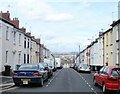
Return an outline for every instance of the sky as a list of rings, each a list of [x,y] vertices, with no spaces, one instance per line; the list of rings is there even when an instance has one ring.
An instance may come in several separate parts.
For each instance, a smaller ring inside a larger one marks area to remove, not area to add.
[[[25,27],[27,30],[27,32],[31,32],[36,38],[40,38],[41,40],[41,44],[44,44],[46,48],[53,52],[78,52],[79,50],[79,44],[80,46],[80,50],[82,50],[86,48],[90,43],[98,37],[99,33],[100,32],[104,32],[109,29],[111,24],[112,24],[112,21],[117,20],[118,10],[118,1],[120,0],[0,0],[0,11],[6,12],[8,9],[11,15],[11,18],[16,17],[18,17],[20,22],[20,27]]]

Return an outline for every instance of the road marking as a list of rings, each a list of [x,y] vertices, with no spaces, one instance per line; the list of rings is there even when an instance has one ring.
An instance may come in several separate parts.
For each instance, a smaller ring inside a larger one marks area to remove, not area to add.
[[[51,82],[47,83],[50,84],[50,83]]]
[[[2,92],[15,89],[19,88],[21,87],[14,87],[12,88],[7,89],[3,90],[0,90],[0,92]]]
[[[1,87],[4,86],[2,87],[7,86],[14,85],[14,83],[7,83],[5,84],[1,84],[0,87]]]
[[[55,78],[61,71],[60,69],[55,75],[48,83],[46,86],[47,88]]]
[[[90,89],[95,90],[93,88]]]
[[[95,94],[98,94],[91,86],[83,76],[74,70],[77,74],[78,75],[82,78],[85,82]]]

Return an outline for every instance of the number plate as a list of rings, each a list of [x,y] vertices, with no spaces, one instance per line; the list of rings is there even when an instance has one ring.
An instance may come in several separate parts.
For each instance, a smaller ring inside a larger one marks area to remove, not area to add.
[[[28,84],[28,81],[23,81],[23,84]]]
[[[87,67],[84,67],[84,69],[87,69]]]
[[[31,79],[21,79],[21,81],[31,81]]]

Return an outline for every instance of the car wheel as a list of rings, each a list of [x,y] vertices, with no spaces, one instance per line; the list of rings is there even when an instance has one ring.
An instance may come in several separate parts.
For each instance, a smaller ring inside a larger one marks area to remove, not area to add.
[[[94,86],[97,86],[97,83],[95,78],[94,77],[93,82]]]
[[[41,78],[40,81],[40,85],[42,88],[43,84],[43,78]]]
[[[108,94],[108,91],[106,89],[106,85],[104,83],[102,89],[103,94]]]

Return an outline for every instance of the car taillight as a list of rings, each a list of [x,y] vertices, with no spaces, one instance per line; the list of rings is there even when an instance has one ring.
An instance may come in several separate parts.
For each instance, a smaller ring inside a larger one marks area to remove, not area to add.
[[[38,72],[37,72],[31,75],[35,76],[40,76],[42,75]]]
[[[117,78],[113,76],[108,76],[108,80],[113,81],[117,81]]]
[[[13,73],[13,76],[18,76],[18,73]]]

